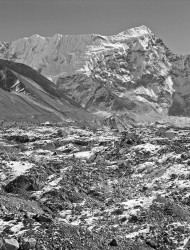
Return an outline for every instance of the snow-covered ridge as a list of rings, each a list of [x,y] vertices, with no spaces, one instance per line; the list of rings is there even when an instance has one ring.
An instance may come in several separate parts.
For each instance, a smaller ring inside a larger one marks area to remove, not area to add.
[[[11,60],[26,64],[37,70],[60,87],[64,89],[70,97],[79,102],[82,106],[95,112],[109,112],[115,108],[112,107],[118,106],[113,99],[113,95],[110,100],[110,93],[119,98],[125,99],[131,104],[124,107],[129,110],[131,105],[136,104],[144,107],[142,112],[170,113],[173,115],[179,114],[188,115],[190,105],[189,101],[190,87],[190,64],[189,56],[179,56],[174,54],[164,45],[163,41],[155,36],[148,27],[143,25],[119,33],[111,36],[106,36],[97,34],[77,35],[66,35],[56,34],[52,37],[43,37],[36,34],[27,38],[22,38],[10,43],[0,42],[0,58]],[[97,89],[99,84],[104,87],[109,91],[102,90],[97,93]],[[99,99],[107,100],[100,104]],[[97,95],[98,102],[95,95]]]
[[[109,39],[112,41],[121,41],[123,37],[123,41],[124,40],[128,39],[142,36],[151,34],[152,33],[150,29],[144,25],[142,25],[142,26],[129,29],[126,31],[120,32],[119,34],[111,36],[109,36]]]
[[[56,34],[52,37],[48,37],[46,38],[36,34],[31,36],[27,38],[25,37],[12,42],[13,43],[0,43],[0,57],[6,59],[12,60],[26,64],[38,70],[42,73],[46,75],[55,75],[64,72],[71,74],[77,71],[83,71],[88,70],[88,65],[87,61],[91,64],[94,57],[98,57],[98,59],[101,59],[101,56],[96,54],[109,53],[110,50],[115,50],[124,51],[128,47],[117,43],[123,43],[132,38],[137,38],[141,36],[147,35],[151,33],[149,29],[145,26],[135,28],[131,29],[112,36],[103,36],[98,34],[78,35],[66,35]]]

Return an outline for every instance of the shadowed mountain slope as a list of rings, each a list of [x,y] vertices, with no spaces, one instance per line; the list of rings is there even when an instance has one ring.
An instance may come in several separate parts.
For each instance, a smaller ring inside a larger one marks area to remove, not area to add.
[[[1,119],[22,120],[29,120],[35,121],[36,119],[39,121],[59,121],[70,118],[73,120],[83,122],[89,122],[93,121],[93,116],[89,113],[73,100],[69,98],[50,81],[39,73],[33,69],[26,65],[18,63],[8,61],[4,60],[0,60],[0,101],[1,103],[0,107]]]

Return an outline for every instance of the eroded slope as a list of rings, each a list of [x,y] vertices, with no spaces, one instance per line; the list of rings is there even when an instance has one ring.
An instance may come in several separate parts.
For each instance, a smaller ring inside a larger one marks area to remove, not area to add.
[[[35,121],[36,118],[40,121],[44,121],[51,120],[58,121],[70,118],[75,121],[84,122],[93,121],[93,116],[85,110],[76,102],[69,98],[50,81],[39,73],[34,70],[28,66],[23,64],[20,64],[4,60],[0,60],[0,72],[1,80],[0,78],[1,110],[1,119],[7,119],[18,120],[16,119]]]

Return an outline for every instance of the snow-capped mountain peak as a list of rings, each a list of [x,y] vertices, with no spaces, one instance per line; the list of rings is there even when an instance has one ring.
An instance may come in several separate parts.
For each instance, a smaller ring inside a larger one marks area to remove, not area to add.
[[[188,115],[190,105],[188,96],[190,92],[189,81],[190,81],[189,60],[189,56],[178,56],[174,54],[166,47],[161,39],[156,37],[148,27],[142,25],[119,33],[115,35],[109,36],[94,34],[72,35],[66,35],[56,34],[52,37],[42,37],[36,34],[28,38],[22,38],[10,43],[0,42],[0,58],[7,59],[26,64],[37,70],[58,85],[58,87],[66,91],[68,95],[78,102],[84,107],[95,112],[104,111],[109,112],[119,110],[132,111],[149,114],[152,119],[152,112],[158,114],[179,114]]]

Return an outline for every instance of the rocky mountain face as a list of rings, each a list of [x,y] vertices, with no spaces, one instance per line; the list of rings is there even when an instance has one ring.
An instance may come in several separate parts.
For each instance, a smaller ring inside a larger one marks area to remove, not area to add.
[[[0,59],[0,120],[12,120],[40,122],[49,121],[62,121],[68,119],[79,122],[84,123],[90,124],[93,120],[93,115],[92,115],[81,107],[78,103],[69,98],[50,81],[39,73],[30,67],[26,65],[18,63]]]
[[[20,39],[11,43],[0,43],[0,57],[29,65],[50,79],[70,97],[89,110],[108,119],[116,118],[116,116],[139,120],[158,118],[162,115],[189,115],[189,103],[188,99],[189,95],[189,56],[179,56],[172,53],[164,44],[162,40],[158,38],[145,26],[130,29],[113,36],[103,36],[95,34],[74,36],[72,35],[62,35],[58,34],[50,38],[45,38],[38,35],[33,35],[32,37]]]
[[[189,116],[190,112],[190,102],[189,98],[190,90],[190,57],[189,55],[183,56],[178,56],[174,54],[170,54],[169,58],[172,63],[172,80],[174,85],[175,91],[173,97],[173,104],[171,107],[169,114],[174,115],[185,116]]]

